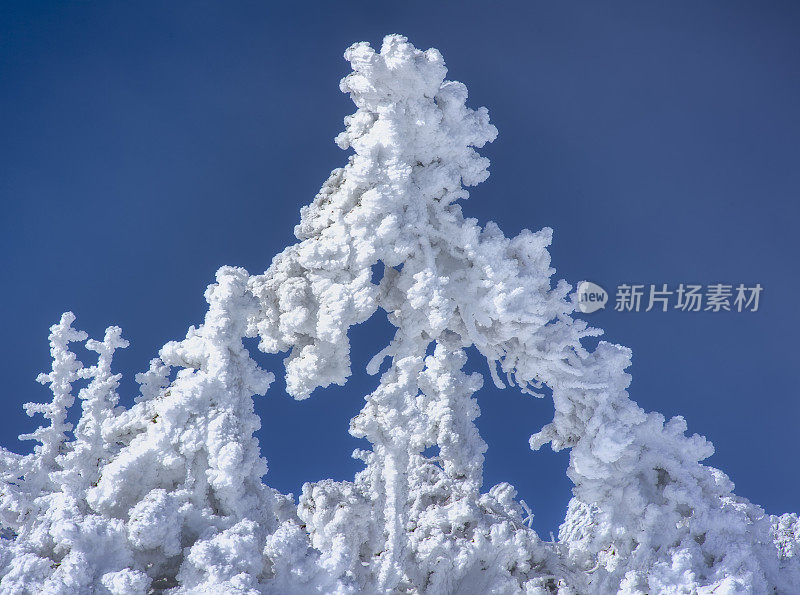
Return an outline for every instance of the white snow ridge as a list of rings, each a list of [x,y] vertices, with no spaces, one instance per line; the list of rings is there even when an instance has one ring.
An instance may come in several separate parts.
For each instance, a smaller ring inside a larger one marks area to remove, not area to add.
[[[732,482],[720,471],[700,464],[713,450],[703,436],[686,436],[685,420],[643,411],[628,397],[630,350],[602,341],[593,352],[581,346],[582,338],[600,333],[574,318],[569,284],[551,281],[549,228],[507,238],[495,224],[464,218],[458,201],[488,176],[488,160],[475,151],[497,136],[486,109],[466,108],[467,87],[445,79],[446,67],[438,50],[417,51],[403,36],[390,35],[379,52],[362,42],[345,51],[353,70],[340,84],[358,108],[335,141],[354,153],[343,168],[334,170],[312,203],[302,209],[295,242],[276,257],[265,273],[251,276],[242,268],[222,267],[205,295],[209,305],[203,324],[162,348],[148,371],[136,376],[142,391],[130,409],[118,406],[118,376],[110,371],[114,350],[127,346],[119,328],[110,326],[103,340],[85,342],[99,356],[96,365],[83,366],[70,350],[70,342],[87,340],[68,312],[51,330],[52,371],[39,377],[53,392],[52,402],[27,406],[49,422],[29,436],[39,443],[31,455],[0,452],[1,491],[0,592],[9,594],[276,593],[580,594],[585,593],[800,593],[800,524],[796,515],[773,516],[732,493]],[[349,430],[372,446],[355,454],[365,465],[351,482],[322,481],[305,485],[298,503],[268,486],[267,465],[254,434],[260,426],[252,398],[266,393],[274,377],[256,364],[241,339],[256,336],[264,353],[288,352],[285,367],[287,390],[298,400],[333,383],[344,384],[350,374],[348,329],[383,310],[397,332],[368,366],[374,375],[388,358],[388,367]],[[481,492],[484,444],[475,426],[480,375],[464,373],[465,348],[473,346],[488,360],[494,382],[529,392],[548,386],[555,402],[555,419],[531,437],[531,447],[570,448],[569,474],[575,493],[556,542],[544,541],[525,523],[527,514],[509,483]],[[71,384],[82,378],[90,381],[77,395],[82,413],[74,431],[65,419],[75,400]],[[373,266],[384,268],[380,283],[373,282]],[[438,446],[438,457],[422,455],[430,446]]]

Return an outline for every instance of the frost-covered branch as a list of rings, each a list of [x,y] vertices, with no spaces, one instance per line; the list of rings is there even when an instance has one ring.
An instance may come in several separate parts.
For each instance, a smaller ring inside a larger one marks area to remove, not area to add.
[[[168,342],[137,380],[142,388],[129,409],[118,407],[118,375],[111,372],[113,350],[126,345],[117,327],[109,328],[103,341],[86,343],[99,356],[97,365],[84,369],[66,345],[84,338],[68,313],[52,330],[53,372],[40,378],[53,389],[52,404],[28,406],[51,423],[29,435],[41,443],[29,456],[0,452],[4,535],[0,541],[0,586],[4,592],[219,593],[633,593],[794,592],[800,585],[797,516],[772,517],[734,493],[724,473],[701,464],[714,450],[703,437],[686,435],[685,420],[642,411],[628,396],[630,351],[605,342],[588,351],[581,340],[601,333],[573,316],[570,285],[554,279],[548,250],[553,230],[527,231],[508,239],[496,225],[465,218],[458,203],[469,196],[466,188],[487,179],[489,162],[476,151],[497,136],[485,108],[468,109],[466,86],[445,79],[446,67],[438,50],[419,51],[400,35],[386,36],[379,52],[361,42],[345,52],[353,70],[340,84],[357,107],[335,142],[353,153],[344,167],[334,170],[294,229],[298,241],[281,252],[262,275],[224,266],[206,293],[209,309],[201,326],[189,328],[185,340]],[[266,485],[268,467],[253,434],[261,427],[251,399],[266,393],[274,377],[256,364],[241,340],[257,337],[260,351],[285,353],[286,390],[297,399],[309,398],[316,389],[346,382],[351,372],[348,330],[374,315],[386,315],[395,330],[367,367],[379,379],[349,429],[371,446],[353,454],[365,464],[353,481],[305,483],[298,502]],[[532,428],[531,447],[569,448],[574,495],[557,540],[543,541],[529,525],[533,512],[506,482],[482,492],[484,444],[474,423],[480,412],[474,396],[484,379],[464,372],[467,348],[474,346],[486,360],[492,382],[531,394],[547,386],[555,404],[554,420],[543,428]],[[72,384],[81,377],[90,381],[79,393],[83,411],[74,433],[65,418],[73,405]]]

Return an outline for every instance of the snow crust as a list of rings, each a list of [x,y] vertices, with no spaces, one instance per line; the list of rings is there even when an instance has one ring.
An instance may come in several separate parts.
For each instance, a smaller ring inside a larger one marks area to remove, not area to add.
[[[142,391],[130,409],[118,406],[118,375],[110,371],[114,350],[128,346],[115,326],[98,342],[72,327],[75,317],[67,312],[51,330],[52,370],[38,378],[53,391],[50,403],[27,405],[28,414],[42,414],[48,423],[26,438],[39,442],[30,456],[0,451],[0,590],[4,593],[561,593],[800,593],[800,524],[794,513],[776,517],[732,493],[733,485],[721,471],[701,464],[714,450],[703,436],[686,436],[686,421],[643,411],[628,397],[630,350],[603,341],[591,352],[580,341],[601,332],[574,318],[569,284],[551,279],[548,228],[507,238],[496,225],[465,218],[457,201],[488,176],[488,160],[475,151],[497,136],[486,109],[468,109],[466,86],[446,79],[445,63],[437,50],[418,51],[401,35],[389,35],[378,53],[365,42],[353,45],[344,53],[353,70],[340,84],[357,107],[335,142],[353,152],[345,166],[333,171],[294,229],[298,241],[276,256],[265,273],[251,276],[242,268],[222,267],[205,294],[209,307],[203,323],[162,348],[146,372],[136,375]],[[285,353],[286,389],[297,399],[307,399],[316,389],[346,382],[350,374],[348,329],[381,311],[397,330],[367,368],[380,379],[349,431],[370,441],[371,449],[354,453],[365,465],[352,481],[306,483],[298,502],[268,486],[268,467],[253,433],[260,428],[252,397],[266,394],[274,377],[255,363],[241,340],[257,336],[260,351]],[[481,493],[484,443],[475,427],[482,376],[463,372],[466,348],[474,345],[487,360],[492,382],[532,394],[547,386],[555,404],[554,420],[531,436],[531,447],[569,448],[574,495],[556,541],[543,541],[529,525],[530,511],[506,482]],[[69,343],[82,341],[97,355],[97,364],[86,367],[70,352]],[[89,381],[77,394],[82,416],[74,429],[65,420],[75,401],[72,385],[81,379]]]

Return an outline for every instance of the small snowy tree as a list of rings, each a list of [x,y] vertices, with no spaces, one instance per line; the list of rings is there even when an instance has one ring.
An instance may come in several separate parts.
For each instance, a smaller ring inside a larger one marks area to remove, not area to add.
[[[465,188],[487,179],[488,160],[475,151],[497,136],[485,109],[469,110],[465,85],[445,79],[446,69],[438,50],[418,51],[401,36],[387,36],[379,53],[363,42],[346,50],[354,71],[340,83],[357,107],[336,143],[354,151],[346,166],[333,172],[294,230],[299,241],[278,255],[264,274],[252,276],[242,269],[223,267],[206,293],[209,308],[202,325],[190,328],[184,340],[165,344],[147,372],[137,375],[141,390],[131,408],[118,407],[118,375],[111,373],[113,351],[127,344],[116,326],[85,346],[99,355],[97,364],[85,369],[68,348],[68,342],[85,340],[67,313],[51,332],[53,371],[40,377],[54,392],[51,404],[27,406],[30,413],[43,413],[50,423],[29,436],[41,442],[29,456],[1,451],[0,588],[7,593],[516,593],[791,593],[800,590],[800,530],[796,515],[773,517],[732,493],[732,484],[723,473],[700,463],[713,452],[705,438],[686,435],[686,422],[643,411],[628,397],[630,351],[603,341],[591,352],[580,341],[600,333],[573,317],[570,285],[553,281],[549,254],[550,228],[506,238],[497,226],[465,218],[457,201],[469,196]],[[350,374],[348,329],[382,311],[396,330],[368,366],[369,374],[383,372],[349,430],[372,446],[355,454],[365,465],[352,481],[305,483],[298,503],[264,484],[267,467],[254,435],[260,424],[251,399],[267,392],[273,377],[256,364],[241,340],[257,336],[260,351],[285,353],[286,390],[300,400],[331,384],[344,384]],[[465,374],[466,349],[473,346],[486,358],[492,382],[531,393],[548,386],[555,403],[555,419],[531,437],[531,447],[569,448],[573,497],[557,541],[542,541],[529,525],[530,511],[505,482],[481,493],[484,444],[475,425],[480,374]],[[78,394],[83,409],[74,432],[66,421],[75,380],[90,380]]]

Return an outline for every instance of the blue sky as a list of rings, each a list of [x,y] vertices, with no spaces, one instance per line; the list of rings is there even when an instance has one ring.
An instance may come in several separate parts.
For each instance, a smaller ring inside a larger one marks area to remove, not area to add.
[[[341,54],[352,41],[379,43],[385,33],[401,32],[420,48],[439,47],[454,78],[468,84],[471,106],[487,105],[500,137],[482,152],[492,160],[491,176],[463,206],[468,215],[497,222],[508,235],[549,225],[555,229],[552,257],[559,279],[596,281],[612,292],[620,283],[759,283],[764,287],[759,312],[598,312],[585,317],[606,330],[606,338],[633,348],[631,396],[645,408],[687,418],[690,431],[707,435],[718,449],[708,463],[727,471],[743,495],[775,514],[800,509],[797,370],[800,282],[796,273],[800,135],[800,6],[791,2],[506,2],[300,3],[232,2],[113,3],[5,2],[0,7],[0,308],[0,375],[3,379],[0,445],[25,450],[14,438],[34,426],[21,410],[22,402],[48,398],[33,379],[49,366],[47,330],[65,309],[77,313],[77,325],[99,338],[106,325],[119,324],[132,344],[116,361],[124,375],[123,401],[133,397],[133,373],[143,370],[160,345],[203,319],[203,290],[219,266],[232,263],[260,273],[292,237],[300,206],[309,203],[329,172],[347,159],[332,141],[354,106],[337,88],[348,67]],[[267,483],[296,494],[304,480],[351,478],[359,466],[348,454],[362,444],[346,434],[348,423],[376,382],[362,368],[385,341],[386,323],[377,318],[353,331],[353,381],[296,404],[283,394],[280,380],[256,406],[264,421],[259,437],[271,468]],[[545,537],[562,519],[572,485],[564,475],[567,453],[529,452],[526,438],[550,419],[552,404],[487,384],[480,394],[480,428],[488,444],[486,486],[509,480],[535,512],[534,525]],[[264,365],[276,366],[281,358],[259,356]],[[469,367],[486,371],[477,359]]]

